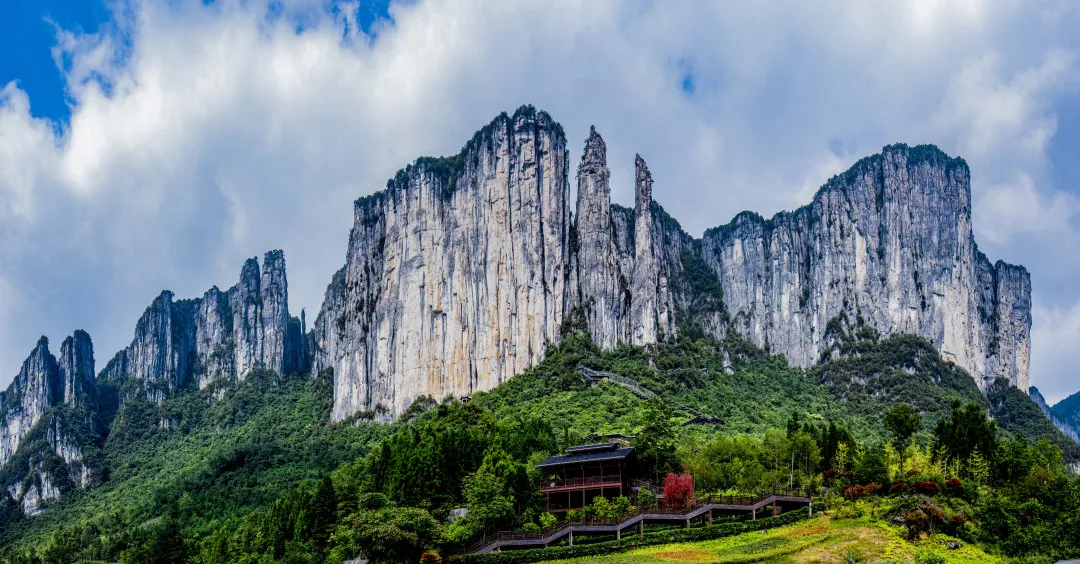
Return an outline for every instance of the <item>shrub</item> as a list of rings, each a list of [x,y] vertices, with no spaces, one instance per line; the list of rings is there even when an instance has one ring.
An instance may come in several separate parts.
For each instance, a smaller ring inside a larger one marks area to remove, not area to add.
[[[389,505],[389,501],[386,495],[377,492],[375,493],[367,493],[363,494],[358,498],[357,505],[360,510],[379,510]]]
[[[679,507],[685,507],[692,501],[694,493],[693,478],[688,474],[680,474],[668,473],[663,484],[663,490],[665,498],[669,504]]]
[[[591,516],[591,511],[587,508],[583,508],[581,509],[571,509],[566,512],[566,516],[567,520],[571,522],[584,520],[586,518]]]
[[[962,490],[963,485],[959,479],[954,477],[945,482],[945,489],[950,492],[954,492]]]
[[[890,492],[894,494],[901,494],[906,493],[909,489],[909,484],[902,480],[897,480],[892,483],[890,488]]]
[[[650,490],[645,488],[640,488],[636,494],[637,505],[642,506],[655,506],[657,502],[656,494]]]
[[[432,551],[426,551],[421,555],[420,562],[422,564],[442,564],[442,559],[438,552]]]
[[[916,540],[923,534],[931,534],[941,530],[945,524],[945,513],[943,509],[928,498],[911,498],[897,506],[900,522],[907,530],[909,539]]]
[[[915,484],[915,488],[917,492],[929,494],[934,494],[938,491],[939,487],[936,482],[924,481],[920,481]]]
[[[823,481],[825,485],[832,485],[838,478],[839,474],[837,470],[833,469],[828,469],[823,472],[822,477]]]
[[[851,501],[864,496],[865,492],[863,486],[844,485],[841,489],[841,495],[847,500]]]

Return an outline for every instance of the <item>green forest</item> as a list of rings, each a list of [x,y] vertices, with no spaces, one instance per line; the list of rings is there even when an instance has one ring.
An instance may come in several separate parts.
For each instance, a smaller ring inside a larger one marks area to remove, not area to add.
[[[546,512],[536,463],[571,446],[622,437],[636,449],[641,479],[656,486],[688,474],[693,477],[690,495],[753,493],[796,486],[815,492],[815,505],[839,518],[875,514],[903,528],[914,543],[938,531],[977,545],[993,554],[1035,563],[1080,556],[1080,480],[1070,469],[1080,462],[1080,447],[1056,430],[1025,394],[998,382],[984,395],[965,372],[948,363],[924,339],[903,335],[884,338],[865,328],[850,330],[838,325],[833,344],[814,368],[801,370],[741,339],[670,338],[646,348],[623,346],[604,352],[573,327],[540,364],[463,404],[458,398],[419,398],[394,423],[376,423],[362,416],[331,423],[331,374],[315,377],[256,371],[240,382],[178,392],[158,405],[145,400],[136,381],[107,382],[116,408],[97,457],[106,473],[100,486],[68,493],[35,518],[23,517],[16,507],[2,508],[0,562],[224,563],[339,562],[364,554],[374,562],[471,561],[459,552],[486,532],[504,529],[540,530],[559,518]],[[570,516],[616,517],[651,499],[604,499]],[[588,381],[580,367],[616,375],[622,380]],[[457,508],[469,508],[466,517],[447,522]],[[651,392],[647,400],[626,381]],[[694,424],[705,414],[712,423]]]

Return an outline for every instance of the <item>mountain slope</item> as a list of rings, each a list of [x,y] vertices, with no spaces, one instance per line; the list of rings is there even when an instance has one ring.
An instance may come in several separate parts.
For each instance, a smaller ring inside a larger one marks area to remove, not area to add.
[[[920,335],[970,375],[981,390],[1000,377],[1026,391],[1030,351],[1030,278],[1025,268],[988,260],[977,248],[971,231],[970,174],[966,163],[931,146],[891,145],[830,180],[807,206],[766,220],[749,211],[695,239],[653,199],[663,195],[663,178],[654,180],[642,156],[635,158],[635,200],[633,210],[612,204],[605,142],[591,129],[578,167],[576,214],[570,208],[569,158],[562,128],[546,113],[525,105],[512,115],[502,114],[475,134],[456,156],[419,159],[390,179],[385,190],[357,200],[344,267],[333,276],[313,330],[313,371],[334,368],[336,420],[370,409],[389,420],[418,396],[460,396],[491,388],[541,359],[547,346],[557,340],[563,319],[581,314],[593,340],[607,350],[623,343],[641,346],[687,330],[721,339],[734,332],[801,367],[810,367],[828,345],[827,322],[841,314],[860,319],[882,334],[907,333]]]
[[[181,539],[186,557],[230,562],[241,554],[275,559],[316,550],[309,545],[276,544],[265,539],[292,538],[290,519],[307,520],[321,481],[330,476],[344,512],[358,506],[361,492],[381,493],[398,503],[424,507],[438,515],[467,502],[463,479],[498,455],[528,461],[595,438],[616,435],[637,441],[665,421],[681,448],[691,449],[721,435],[761,435],[784,426],[797,412],[801,421],[823,430],[833,424],[852,430],[866,445],[885,437],[879,412],[902,398],[924,408],[924,426],[942,415],[942,402],[954,396],[982,399],[971,378],[944,362],[929,344],[916,337],[865,338],[840,349],[821,369],[831,374],[866,375],[866,385],[836,388],[837,379],[794,367],[734,336],[723,342],[673,337],[655,345],[602,350],[571,327],[540,363],[491,390],[475,394],[466,405],[452,399],[416,401],[394,424],[376,424],[357,418],[344,423],[331,423],[333,385],[328,371],[316,377],[254,371],[241,381],[220,380],[205,388],[182,387],[158,402],[146,397],[143,381],[132,378],[99,381],[103,405],[116,404],[108,437],[97,456],[104,483],[86,490],[76,490],[45,506],[40,515],[30,519],[14,508],[4,513],[0,525],[0,558],[32,552],[92,533],[93,542],[74,545],[105,558],[127,558]],[[515,492],[526,496],[535,488],[530,463],[503,461],[497,466],[515,475]],[[614,381],[590,381],[580,368],[612,373],[659,397],[648,401]],[[1023,426],[1029,416],[1045,419],[1030,401],[1031,410],[1017,412],[1010,419]],[[914,384],[894,386],[889,374],[906,374]],[[1005,425],[1008,404],[994,415]],[[723,419],[720,427],[706,417]]]
[[[1013,433],[1019,434],[1030,441],[1047,440],[1061,449],[1066,461],[1080,470],[1080,446],[1075,439],[1068,436],[1055,426],[1034,401],[1028,395],[1009,385],[1007,381],[1002,379],[995,382],[988,390],[987,397],[990,407],[990,413],[1002,428]]]

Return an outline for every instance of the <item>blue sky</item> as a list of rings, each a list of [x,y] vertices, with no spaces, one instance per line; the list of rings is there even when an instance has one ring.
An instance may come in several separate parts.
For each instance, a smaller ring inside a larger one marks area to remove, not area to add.
[[[55,42],[55,25],[70,29],[80,28],[93,33],[102,22],[108,21],[110,13],[103,4],[95,2],[55,1],[8,0],[4,9],[4,17],[0,19],[0,53],[8,54],[0,59],[0,82],[5,84],[15,79],[32,98],[34,115],[59,120],[67,120],[68,111],[64,93],[64,77],[52,59],[51,48]]]
[[[1080,388],[1074,360],[1080,345],[1080,61],[1080,9],[1073,2],[1000,0],[777,3],[538,0],[534,2],[323,2],[319,0],[115,1],[8,0],[0,5],[0,385],[6,385],[40,334],[58,341],[78,327],[93,335],[99,368],[130,339],[136,318],[164,287],[186,297],[234,283],[244,258],[282,247],[289,263],[291,309],[315,315],[330,275],[343,261],[353,199],[381,188],[394,171],[420,154],[450,154],[497,113],[529,102],[547,110],[566,127],[573,158],[593,124],[608,142],[615,201],[632,203],[633,154],[642,153],[655,176],[654,197],[695,236],[746,208],[767,215],[805,203],[827,178],[890,142],[934,143],[971,164],[975,233],[988,256],[1026,265],[1033,275],[1035,311],[1032,381],[1053,401]]]

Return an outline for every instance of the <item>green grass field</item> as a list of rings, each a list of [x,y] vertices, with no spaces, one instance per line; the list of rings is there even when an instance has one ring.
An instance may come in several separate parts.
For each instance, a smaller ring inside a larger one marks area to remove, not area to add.
[[[875,563],[880,562],[942,562],[933,556],[943,557],[945,563],[995,563],[1008,561],[985,553],[976,546],[964,544],[961,548],[950,550],[944,544],[953,538],[938,535],[924,539],[917,544],[907,541],[899,528],[879,520],[859,519],[838,519],[823,515],[794,525],[709,541],[660,545],[608,556],[552,561],[562,563],[638,564],[658,562],[703,563],[737,563],[766,562],[770,563],[855,562]]]

